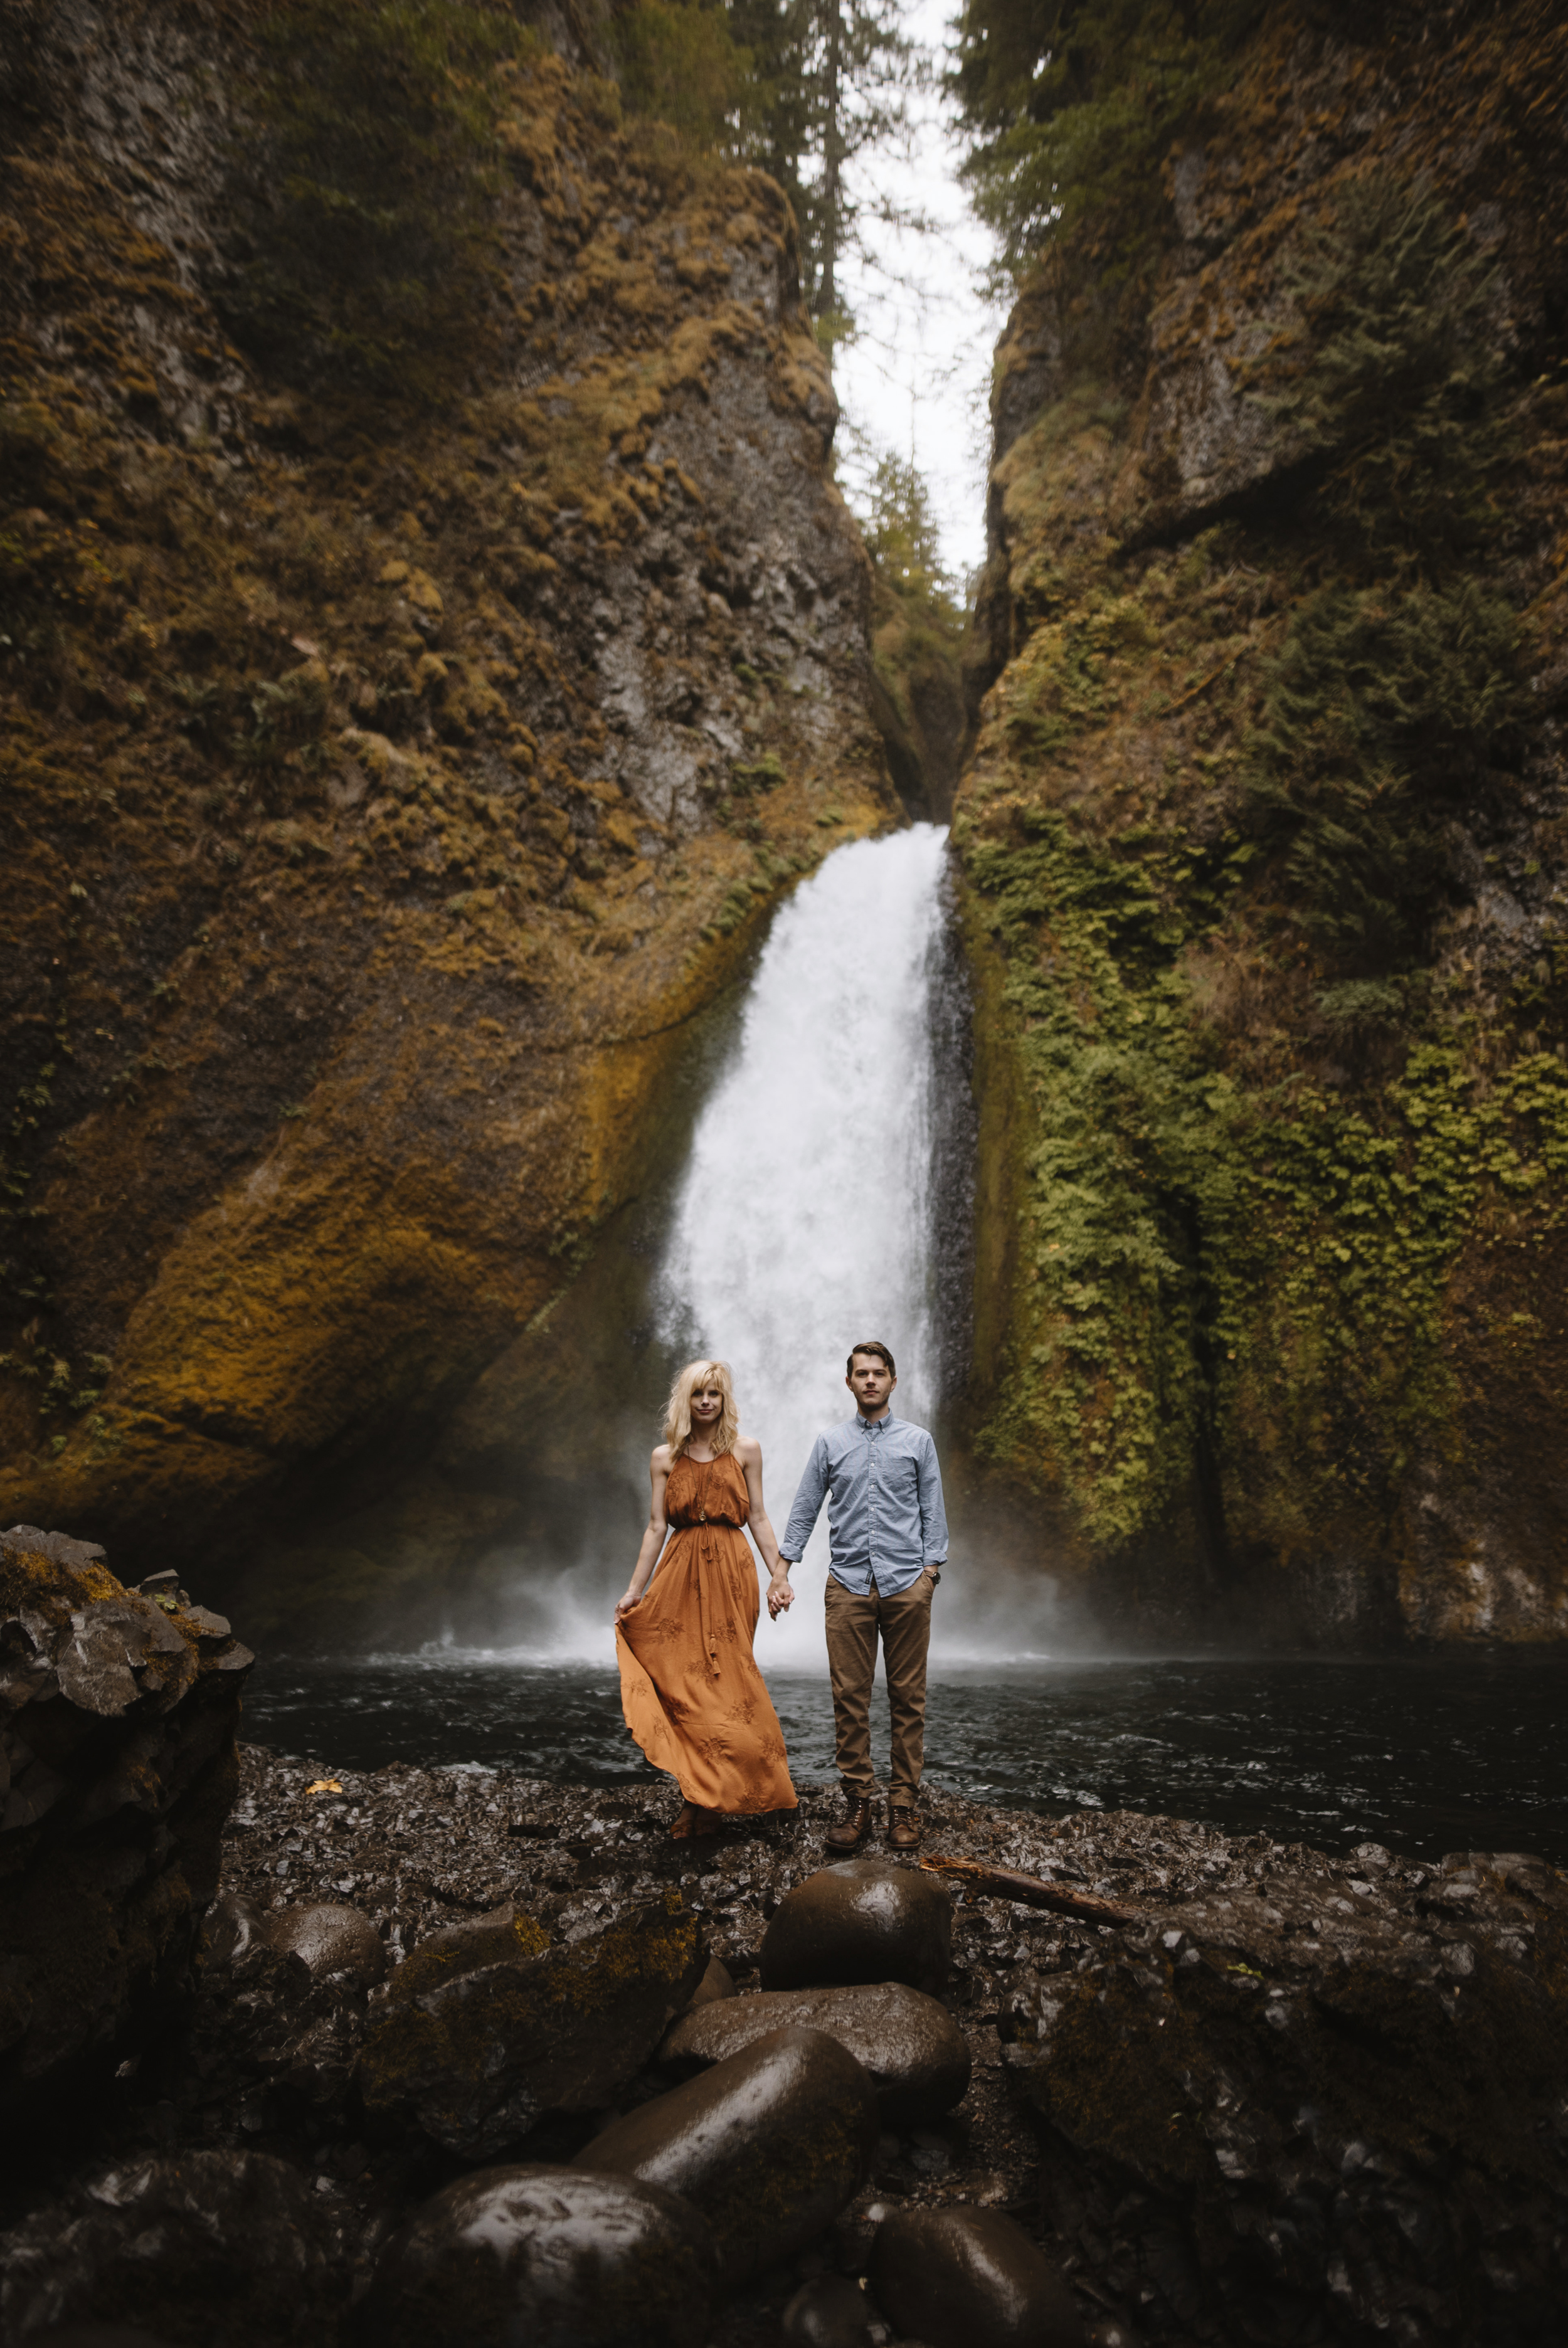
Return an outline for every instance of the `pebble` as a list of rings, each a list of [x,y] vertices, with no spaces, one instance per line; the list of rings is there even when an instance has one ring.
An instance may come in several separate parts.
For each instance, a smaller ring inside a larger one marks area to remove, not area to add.
[[[583,2168],[630,2174],[685,2196],[714,2228],[727,2286],[732,2289],[799,2249],[828,2226],[865,2182],[879,2132],[874,2086],[857,2061],[833,2038],[818,2030],[792,2026],[774,2032],[614,2123],[577,2157]]]
[[[674,1894],[568,1946],[536,1951],[542,1930],[524,1917],[438,1932],[420,1944],[393,1977],[383,2014],[366,2035],[357,2072],[366,2117],[383,2134],[413,2125],[448,2151],[469,2162],[492,2160],[512,2149],[547,2115],[602,2111],[648,2060],[674,2017],[686,2008],[707,1967],[697,1924]]]
[[[759,1959],[763,1989],[784,1990],[817,1985],[899,1982],[931,1993],[941,1991],[951,1968],[953,1903],[945,1888],[933,1877],[913,1869],[877,1859],[851,1859],[827,1866],[793,1889],[779,1904],[767,1929]]]
[[[387,1951],[374,1924],[362,1910],[344,1902],[322,1902],[274,1911],[265,1919],[261,1931],[268,1945],[281,1952],[296,1954],[316,1978],[345,1973],[361,1987],[372,1987],[385,1976]]]
[[[712,2234],[696,2210],[669,2192],[628,2178],[531,2163],[491,2168],[460,2179],[436,2195],[394,2236],[380,2257],[359,2319],[358,2337],[378,2348],[688,2348],[704,2338],[718,2271]]]
[[[899,2333],[934,2348],[1085,2348],[1085,2333],[1071,2292],[1055,2267],[1013,2219],[998,2209],[961,2206],[896,2210],[880,2225],[872,2248],[868,2281],[877,2305]]]
[[[934,1999],[897,1981],[822,1989],[761,1993],[694,2009],[673,2024],[659,2049],[660,2063],[694,2067],[723,2060],[766,2034],[793,2024],[824,2031],[846,2047],[874,2083],[882,2124],[910,2127],[939,2116],[961,2099],[971,2082],[972,2058],[967,2042],[951,2014]]]

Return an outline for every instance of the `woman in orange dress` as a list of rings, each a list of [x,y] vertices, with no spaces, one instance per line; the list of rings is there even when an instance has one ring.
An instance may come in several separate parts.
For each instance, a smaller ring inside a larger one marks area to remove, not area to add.
[[[674,1383],[664,1440],[651,1454],[651,1510],[631,1582],[614,1612],[624,1710],[628,1727],[652,1764],[675,1775],[686,1801],[670,1831],[677,1839],[716,1832],[722,1815],[752,1815],[797,1807],[780,1725],[751,1651],[759,1612],[756,1568],[743,1529],[748,1524],[770,1576],[767,1595],[770,1618],[789,1609],[793,1594],[763,1502],[761,1447],[740,1435],[728,1366],[707,1361],[689,1364]]]

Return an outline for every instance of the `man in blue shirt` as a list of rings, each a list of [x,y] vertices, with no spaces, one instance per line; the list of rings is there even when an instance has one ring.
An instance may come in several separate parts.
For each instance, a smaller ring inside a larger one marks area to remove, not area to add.
[[[921,1839],[917,1797],[923,1766],[926,1672],[933,1594],[947,1555],[948,1540],[936,1450],[929,1431],[892,1416],[889,1401],[897,1379],[892,1354],[880,1340],[856,1344],[848,1360],[846,1381],[857,1403],[857,1416],[818,1437],[789,1513],[779,1551],[780,1574],[799,1560],[830,1493],[830,1571],[826,1592],[826,1623],[839,1767],[848,1806],[847,1817],[825,1837],[834,1850],[858,1849],[869,1830],[875,1789],[869,1731],[869,1708],[880,1634],[892,1723],[888,1840],[897,1849],[913,1849]]]

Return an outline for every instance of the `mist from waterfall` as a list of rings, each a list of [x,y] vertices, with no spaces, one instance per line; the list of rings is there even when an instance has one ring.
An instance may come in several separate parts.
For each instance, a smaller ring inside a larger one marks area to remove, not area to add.
[[[779,909],[741,1010],[738,1032],[696,1117],[688,1158],[672,1202],[650,1300],[657,1351],[671,1369],[694,1357],[725,1359],[734,1375],[743,1432],[761,1441],[768,1510],[779,1537],[815,1436],[854,1410],[844,1383],[845,1354],[857,1340],[882,1338],[898,1360],[897,1414],[930,1426],[967,1371],[972,1111],[965,1063],[967,1009],[950,932],[945,829],[924,824],[839,848]],[[1047,1580],[995,1570],[958,1552],[936,1601],[934,1658],[1014,1661],[1060,1646],[1055,1592]],[[521,1568],[512,1585],[513,1652],[537,1661],[612,1660],[611,1607],[631,1572],[637,1538],[629,1522],[624,1558],[585,1553],[552,1574]],[[776,1624],[762,1612],[755,1648],[764,1672],[826,1671],[821,1596],[827,1571],[827,1510],[794,1577],[796,1605]],[[645,1495],[648,1452],[659,1431],[650,1417],[624,1459],[604,1460],[604,1474]]]
[[[733,1370],[743,1430],[761,1440],[768,1509],[779,1535],[816,1434],[854,1409],[843,1384],[845,1354],[856,1339],[882,1337],[899,1363],[895,1410],[928,1425],[942,1395],[934,1180],[939,1106],[933,994],[943,980],[944,829],[923,825],[840,849],[779,912],[753,982],[736,1055],[700,1116],[661,1272],[657,1302],[663,1333],[680,1354],[721,1357]],[[758,1654],[765,1667],[820,1663],[827,1512],[794,1581],[799,1594],[789,1618],[758,1628]]]

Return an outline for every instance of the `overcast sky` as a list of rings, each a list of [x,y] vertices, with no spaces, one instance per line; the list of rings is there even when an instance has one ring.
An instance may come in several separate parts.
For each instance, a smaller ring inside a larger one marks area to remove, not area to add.
[[[937,90],[914,100],[915,134],[908,158],[880,157],[856,190],[866,207],[878,191],[899,209],[922,211],[936,226],[932,235],[901,234],[865,219],[863,232],[881,268],[845,270],[847,299],[859,325],[856,339],[835,355],[835,385],[848,420],[878,445],[913,459],[930,487],[942,530],[945,561],[959,578],[982,561],[991,355],[1006,313],[984,299],[980,285],[992,247],[988,233],[975,220],[956,175],[962,149],[948,128],[948,109]],[[940,70],[948,41],[952,0],[913,0],[903,12],[906,29],[932,52]],[[840,443],[840,471],[852,502],[864,469],[846,432]]]

